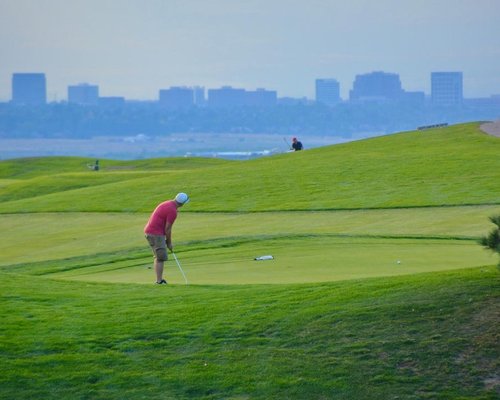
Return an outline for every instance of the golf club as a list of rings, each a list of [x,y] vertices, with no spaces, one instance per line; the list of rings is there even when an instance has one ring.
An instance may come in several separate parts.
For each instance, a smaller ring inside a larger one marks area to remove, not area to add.
[[[187,286],[188,282],[183,270],[178,260],[178,259],[173,251],[172,250],[172,254],[178,266],[178,267],[182,274],[184,278],[186,284]]]
[[[289,143],[285,137],[283,137],[283,139],[285,142],[287,146],[289,151],[292,150],[292,147]]]

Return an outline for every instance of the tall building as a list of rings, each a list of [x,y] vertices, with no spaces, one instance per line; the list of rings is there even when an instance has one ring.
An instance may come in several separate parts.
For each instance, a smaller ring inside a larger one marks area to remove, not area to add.
[[[340,94],[340,86],[339,82],[335,79],[316,79],[315,84],[315,96],[316,102],[321,103],[328,105],[333,105],[337,104],[341,101]]]
[[[353,84],[353,88],[350,92],[350,101],[377,100],[399,100],[403,93],[400,79],[398,74],[378,71],[365,74],[357,75]]]
[[[161,89],[159,92],[159,104],[165,107],[177,109],[182,108],[188,108],[194,105],[195,97],[193,89],[188,87],[171,87],[168,89]]]
[[[33,105],[46,104],[46,78],[44,73],[14,73],[12,76],[12,103],[17,104]]]
[[[463,76],[462,72],[431,72],[431,99],[433,104],[446,106],[459,105],[463,103]]]
[[[83,105],[97,105],[99,102],[99,88],[97,85],[93,85],[85,83],[80,84],[68,86],[68,102],[71,103]]]

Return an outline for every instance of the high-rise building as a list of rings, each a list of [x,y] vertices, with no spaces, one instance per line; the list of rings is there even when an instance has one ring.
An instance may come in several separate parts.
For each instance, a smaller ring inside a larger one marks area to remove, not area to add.
[[[169,108],[188,108],[194,105],[195,98],[193,89],[189,87],[171,87],[168,89],[161,89],[159,92],[159,103],[163,106]]]
[[[68,102],[71,103],[83,105],[97,105],[99,102],[99,88],[97,85],[93,85],[85,83],[80,84],[68,86]]]
[[[316,102],[321,103],[328,105],[333,105],[337,104],[341,101],[340,94],[340,86],[339,82],[335,79],[316,79],[315,84],[315,96]]]
[[[12,103],[17,104],[33,105],[46,104],[46,78],[44,73],[14,73],[12,76]]]
[[[431,72],[431,99],[433,104],[438,105],[450,106],[463,104],[463,76],[462,72]]]
[[[399,100],[403,93],[400,79],[398,74],[378,71],[365,74],[357,75],[353,84],[353,88],[350,92],[350,101],[362,100]]]

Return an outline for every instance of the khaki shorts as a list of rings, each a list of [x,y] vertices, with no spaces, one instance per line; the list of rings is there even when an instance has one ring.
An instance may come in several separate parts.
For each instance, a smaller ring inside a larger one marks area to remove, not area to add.
[[[159,261],[168,261],[168,255],[166,245],[166,239],[164,235],[152,235],[146,234],[145,237],[149,244],[152,249],[155,259]]]

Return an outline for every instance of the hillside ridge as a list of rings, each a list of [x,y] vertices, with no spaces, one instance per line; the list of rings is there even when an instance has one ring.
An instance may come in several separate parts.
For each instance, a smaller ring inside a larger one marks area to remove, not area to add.
[[[500,189],[497,183],[500,179],[500,141],[495,137],[484,135],[477,123],[459,125],[425,131],[406,132],[353,142],[245,161],[234,161],[206,159],[159,159],[113,164],[136,165],[130,170],[75,171],[68,175],[51,171],[37,177],[32,175],[29,184],[23,183],[20,175],[8,175],[9,170],[15,169],[15,162],[0,163],[0,177],[4,177],[0,191],[0,212],[83,211],[104,211],[115,212],[148,211],[157,203],[181,191],[188,192],[193,200],[185,212],[236,212],[310,210],[360,209],[491,204],[500,204]],[[82,160],[68,158],[65,173],[81,164]],[[58,159],[57,169],[65,160]]]

